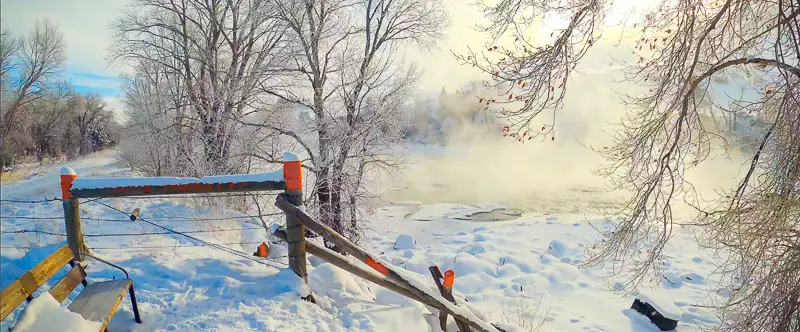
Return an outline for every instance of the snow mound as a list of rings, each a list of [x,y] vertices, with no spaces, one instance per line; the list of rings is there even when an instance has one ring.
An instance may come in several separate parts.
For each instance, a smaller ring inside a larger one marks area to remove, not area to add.
[[[558,240],[554,240],[550,242],[550,243],[546,253],[559,258],[567,258],[575,255],[578,250],[570,246],[564,242]]]
[[[347,297],[353,297],[364,300],[372,300],[372,295],[357,282],[354,276],[329,263],[325,263],[318,266],[309,272],[309,282],[315,293],[327,296],[335,300],[341,300]]]
[[[416,245],[416,242],[413,236],[405,234],[400,234],[397,238],[394,245],[394,248],[399,250],[414,249]]]
[[[49,292],[44,292],[30,302],[23,312],[22,316],[14,328],[14,332],[48,332],[57,331],[70,332],[99,331],[102,325],[101,322],[90,321],[86,320],[81,316],[62,307]]]

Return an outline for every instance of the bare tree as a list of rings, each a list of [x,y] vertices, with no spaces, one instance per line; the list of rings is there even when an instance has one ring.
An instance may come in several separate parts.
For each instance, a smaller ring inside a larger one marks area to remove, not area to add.
[[[27,37],[21,37],[17,42],[19,50],[14,53],[14,42],[5,40],[10,37],[4,34],[2,68],[5,77],[14,65],[18,66],[20,72],[17,79],[9,82],[10,100],[2,109],[2,128],[0,128],[0,151],[7,152],[8,134],[18,126],[21,119],[20,113],[26,104],[36,100],[46,91],[48,80],[58,73],[64,61],[64,42],[58,27],[47,20],[37,22],[34,28]]]
[[[5,91],[7,87],[7,83],[6,81],[8,78],[7,74],[16,68],[16,63],[12,60],[18,51],[18,42],[17,38],[13,37],[8,30],[3,30],[0,34],[0,82],[2,82],[2,90]]]
[[[202,166],[194,164],[193,152],[198,146],[201,150],[200,138],[193,126],[196,123],[192,117],[186,115],[187,107],[185,89],[179,76],[170,74],[170,71],[154,62],[140,61],[134,75],[125,79],[122,88],[128,121],[123,132],[122,157],[129,165],[138,170],[154,176],[176,175],[187,176],[201,176]]]
[[[46,96],[37,102],[31,104],[31,115],[26,121],[29,125],[29,132],[35,144],[35,153],[37,161],[42,162],[44,161],[45,156],[56,156],[58,149],[57,142],[63,135],[65,130],[69,130],[69,124],[65,124],[65,119],[69,119],[71,114],[76,111],[78,100],[71,88],[67,83],[61,83],[57,88],[49,90]]]
[[[737,0],[711,2],[684,0],[662,2],[633,25],[636,43],[632,50],[639,61],[629,64],[627,80],[650,90],[642,94],[625,96],[631,111],[615,138],[616,145],[600,151],[609,159],[609,166],[600,172],[613,180],[616,186],[634,193],[617,215],[620,224],[605,233],[605,241],[599,244],[592,262],[599,263],[611,258],[617,271],[629,273],[629,286],[636,286],[650,273],[661,268],[662,251],[674,232],[673,204],[679,195],[693,192],[693,187],[684,179],[685,171],[708,159],[719,144],[726,146],[729,142],[718,126],[710,126],[706,120],[709,110],[702,101],[722,98],[709,92],[720,81],[736,82],[760,93],[757,98],[735,97],[726,105],[716,102],[714,118],[735,119],[746,113],[765,129],[756,136],[758,144],[751,152],[750,165],[737,187],[715,204],[697,206],[698,215],[691,224],[699,226],[704,245],[727,251],[731,258],[723,264],[733,292],[724,305],[722,330],[731,331],[797,331],[800,327],[800,198],[800,117],[798,51],[800,47],[800,2],[788,0],[770,2]],[[611,6],[611,1],[535,1],[506,0],[485,7],[492,22],[488,29],[498,36],[516,35],[515,49],[511,50],[500,48],[501,58],[482,57],[472,53],[461,59],[493,74],[496,84],[506,86],[512,94],[508,98],[524,104],[507,112],[513,116],[512,131],[516,138],[529,133],[531,120],[545,110],[556,111],[565,95],[566,79],[572,67],[596,40],[600,20]],[[519,25],[528,23],[529,15],[549,14],[559,15],[570,23],[554,31],[556,38],[545,46],[525,44]],[[759,83],[746,77],[754,74],[764,77]]]
[[[386,151],[370,154],[378,140],[376,128],[390,126],[398,107],[398,97],[404,95],[414,84],[416,73],[413,67],[404,67],[397,51],[402,45],[432,47],[440,37],[447,20],[439,2],[434,0],[320,0],[298,1],[275,1],[280,16],[289,27],[291,59],[285,71],[291,74],[282,84],[266,86],[264,92],[309,111],[312,115],[307,127],[299,131],[262,123],[249,124],[267,127],[294,141],[305,150],[315,179],[312,201],[316,203],[321,220],[342,234],[349,234],[356,214],[350,209],[343,208],[345,203],[355,207],[353,199],[364,193],[355,188],[362,185],[361,178],[370,163],[384,163],[379,156],[386,156]],[[369,99],[374,107],[366,107]]]
[[[80,101],[79,109],[73,119],[78,129],[79,139],[79,155],[85,155],[94,151],[90,134],[90,129],[94,126],[103,126],[112,116],[111,111],[106,108],[106,104],[100,96],[96,94],[91,93],[83,97],[79,97]]]
[[[124,15],[114,23],[117,43],[112,51],[115,58],[135,63],[147,62],[170,77],[172,83],[180,86],[179,94],[171,96],[180,103],[179,111],[190,110],[193,114],[183,113],[182,125],[189,125],[201,133],[206,173],[230,173],[240,167],[235,163],[230,163],[231,147],[238,122],[255,100],[256,89],[270,79],[275,50],[283,46],[284,29],[277,18],[269,1],[249,0],[174,1],[162,0],[135,0]]]

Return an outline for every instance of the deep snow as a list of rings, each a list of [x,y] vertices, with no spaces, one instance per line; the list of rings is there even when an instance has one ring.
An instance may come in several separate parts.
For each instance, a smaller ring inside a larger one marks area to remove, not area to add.
[[[490,322],[514,324],[527,331],[541,325],[541,331],[658,331],[646,318],[629,309],[635,295],[614,293],[616,280],[602,278],[608,270],[600,268],[581,268],[583,244],[597,236],[586,220],[600,227],[609,227],[611,221],[581,214],[539,214],[531,210],[509,221],[491,222],[469,216],[483,216],[504,207],[494,204],[465,205],[449,203],[424,204],[406,202],[380,208],[372,218],[363,245],[382,259],[433,285],[427,268],[431,264],[456,271],[455,294],[468,300],[467,305],[481,311]],[[144,324],[135,324],[127,297],[108,328],[113,331],[194,330],[235,331],[438,331],[438,321],[425,306],[357,278],[314,257],[309,257],[309,283],[319,302],[316,306],[298,299],[303,290],[296,277],[288,269],[269,267],[198,243],[178,235],[90,236],[114,233],[153,233],[161,230],[141,222],[130,222],[126,215],[93,201],[81,207],[86,243],[100,255],[128,269],[134,281]],[[703,256],[687,230],[678,228],[675,240],[668,246],[664,276],[645,285],[640,290],[663,307],[676,307],[681,318],[678,331],[695,331],[698,324],[717,324],[714,314],[699,307],[720,300],[726,291],[715,288],[714,257]],[[199,232],[190,235],[250,254],[260,242],[269,240],[261,224],[233,211],[221,211],[173,198],[133,199],[103,199],[103,203],[121,210],[142,209],[141,217],[173,229]],[[64,243],[61,236],[6,231],[37,230],[63,234],[61,202],[30,204],[3,202],[0,208],[2,239],[0,286],[4,287]],[[1,188],[1,199],[39,199],[59,196],[59,166],[55,165],[47,172]],[[64,165],[74,168],[80,177],[128,177],[135,176],[116,163],[114,153],[104,153]],[[120,277],[120,272],[92,262],[87,269],[90,281]],[[270,262],[286,263],[286,249],[274,243],[270,249]],[[0,324],[4,331],[20,317],[20,309]],[[65,267],[51,281],[51,285],[68,271]],[[218,219],[192,222],[193,217]]]
[[[86,320],[78,314],[71,312],[65,308],[60,306],[56,299],[46,292],[36,298],[27,305],[22,316],[14,329],[15,332],[55,331],[70,332],[93,331],[98,331],[102,325],[101,322],[90,321]]]

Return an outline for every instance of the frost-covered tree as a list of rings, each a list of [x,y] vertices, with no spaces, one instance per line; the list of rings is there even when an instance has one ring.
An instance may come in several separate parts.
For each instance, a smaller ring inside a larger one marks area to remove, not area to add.
[[[51,81],[59,71],[65,59],[64,52],[65,45],[60,31],[57,26],[47,20],[37,22],[32,31],[26,36],[15,38],[5,31],[0,36],[0,77],[3,86],[2,93],[2,102],[0,102],[0,153],[9,155],[15,153],[9,145],[13,143],[10,136],[13,131],[20,129],[21,123],[25,117],[23,114],[28,104],[39,99],[48,89]]]
[[[221,174],[239,171],[242,164],[230,160],[239,125],[238,120],[259,103],[256,92],[273,78],[273,63],[280,60],[276,58],[277,50],[284,46],[284,27],[277,17],[272,1],[250,0],[216,0],[204,1],[134,0],[122,17],[115,21],[113,28],[116,34],[116,42],[112,51],[115,58],[133,65],[136,70],[154,70],[163,75],[172,88],[162,92],[170,95],[154,97],[168,99],[178,113],[178,121],[171,124],[199,134],[203,164],[195,169],[204,174]]]
[[[740,126],[743,113],[759,126],[749,126],[754,147],[749,152],[749,162],[736,187],[717,202],[699,207],[693,224],[700,227],[701,243],[726,251],[730,257],[723,265],[732,293],[723,306],[723,331],[796,331],[800,329],[800,153],[800,69],[798,65],[800,50],[800,2],[793,0],[761,1],[739,0],[672,0],[661,1],[641,15],[629,14],[624,27],[634,32],[621,38],[630,45],[636,60],[627,64],[627,81],[644,88],[643,92],[625,96],[630,112],[615,137],[616,144],[601,151],[609,159],[609,167],[601,171],[618,187],[634,193],[616,216],[620,224],[605,234],[605,241],[598,245],[594,263],[612,259],[619,272],[626,272],[630,286],[635,286],[649,274],[662,268],[662,251],[674,232],[673,208],[676,198],[694,189],[684,178],[685,172],[706,160],[718,145],[727,145],[723,130],[732,126],[709,126],[707,100],[714,104],[715,118]],[[490,23],[486,28],[496,39],[482,51],[466,54],[460,59],[492,75],[494,85],[505,87],[508,99],[497,97],[513,138],[542,136],[553,137],[553,129],[538,130],[532,121],[545,112],[558,112],[565,96],[581,91],[570,91],[570,77],[579,60],[598,42],[615,0],[503,0],[483,5]],[[537,17],[562,22],[547,40],[534,43],[526,33]],[[736,96],[709,93],[725,81],[742,85],[752,93]]]
[[[322,221],[341,233],[356,239],[359,214],[357,200],[367,197],[365,174],[376,169],[393,166],[396,144],[401,136],[399,115],[418,75],[414,67],[405,63],[399,51],[403,47],[431,47],[439,40],[447,18],[439,0],[361,0],[353,1],[331,0],[274,1],[279,15],[288,28],[286,32],[289,58],[282,68],[286,74],[279,85],[265,86],[263,92],[308,111],[310,121],[302,128],[286,128],[267,123],[251,123],[250,125],[266,127],[293,141],[306,152],[315,183],[311,200],[317,207],[317,212]]]

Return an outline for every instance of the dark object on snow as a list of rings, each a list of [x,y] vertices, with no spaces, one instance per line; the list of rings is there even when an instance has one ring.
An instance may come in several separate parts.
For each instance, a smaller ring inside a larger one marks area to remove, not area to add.
[[[641,300],[635,298],[631,308],[650,319],[660,330],[665,331],[674,330],[677,326],[678,321],[665,317],[659,312],[649,303],[640,301]]]
[[[139,216],[140,212],[140,208],[135,208],[135,210],[131,213],[129,217],[131,221],[136,221]]]

